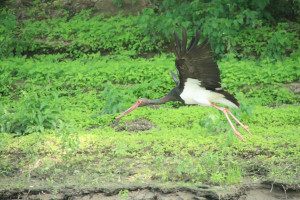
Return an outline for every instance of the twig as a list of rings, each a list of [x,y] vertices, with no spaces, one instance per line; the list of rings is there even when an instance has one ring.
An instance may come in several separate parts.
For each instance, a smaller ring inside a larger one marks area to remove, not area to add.
[[[28,199],[29,194],[31,190],[29,189],[26,195],[25,199]]]
[[[281,186],[283,187],[285,194],[286,200],[287,200],[287,194],[286,192],[288,188],[289,187],[285,188],[284,185]]]

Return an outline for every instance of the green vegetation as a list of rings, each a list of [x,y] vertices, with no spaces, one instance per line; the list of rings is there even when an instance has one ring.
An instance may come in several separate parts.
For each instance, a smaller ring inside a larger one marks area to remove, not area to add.
[[[119,112],[125,109],[137,99],[143,97],[154,99],[164,95],[175,86],[168,70],[174,69],[174,58],[164,54],[149,60],[141,58],[133,59],[127,56],[102,56],[97,54],[74,60],[64,59],[63,55],[36,56],[32,58],[18,57],[3,59],[0,63],[1,81],[3,86],[1,88],[1,119],[0,124],[2,132],[27,133],[38,131],[43,132],[44,128],[56,128],[64,122],[81,128],[84,127],[89,128],[96,125],[107,125],[113,120],[108,118],[100,122],[96,119],[89,119],[92,114],[109,114]],[[241,61],[232,58],[228,58],[218,63],[222,72],[223,87],[237,95],[240,101],[247,104],[264,105],[288,103],[295,104],[298,96],[281,86],[287,82],[292,82],[299,79],[299,72],[297,68],[299,60],[286,59],[284,62],[280,61],[273,63],[267,61],[257,62],[247,60]]]
[[[53,187],[58,183],[63,183],[76,173],[76,184],[94,184],[100,182],[128,181],[133,182],[161,181],[184,182],[195,184],[205,183],[214,185],[237,184],[245,177],[289,184],[299,184],[300,174],[299,95],[287,88],[286,84],[299,81],[300,72],[299,33],[299,23],[296,19],[286,18],[284,12],[294,13],[298,9],[292,8],[283,11],[267,1],[241,1],[245,4],[238,4],[231,0],[206,3],[200,0],[190,1],[173,1],[159,2],[157,9],[147,8],[137,16],[125,16],[121,14],[109,18],[94,14],[91,10],[73,14],[66,12],[60,17],[52,18],[43,13],[42,1],[33,1],[41,10],[28,8],[26,18],[19,21],[12,10],[3,7],[0,14],[0,160],[0,188],[23,188],[27,182],[36,179],[43,179],[47,185]],[[195,106],[180,107],[178,102],[168,103],[158,108],[140,108],[120,120],[114,120],[118,114],[129,107],[140,97],[155,99],[165,96],[175,85],[168,70],[175,70],[173,54],[168,51],[169,47],[170,32],[180,29],[182,25],[188,28],[190,36],[199,27],[202,31],[204,36],[210,38],[220,68],[223,88],[235,95],[241,104],[241,108],[231,110],[245,124],[249,126],[253,136],[248,135],[243,129],[238,130],[247,138],[247,142],[243,143],[237,139],[222,113],[215,109]],[[133,123],[138,125],[145,121],[149,123],[143,131],[130,127]],[[126,200],[129,190],[120,190],[119,197]],[[3,181],[17,175],[21,178],[17,182]],[[147,59],[142,57],[154,51],[156,56]],[[123,1],[113,1],[121,6]]]
[[[1,90],[1,132],[31,135],[14,138],[14,134],[1,134],[1,166],[2,175],[9,175],[19,168],[25,169],[40,176],[53,173],[53,179],[70,174],[75,170],[87,170],[92,174],[111,176],[112,180],[120,173],[124,176],[132,173],[137,180],[151,179],[169,181],[207,182],[214,184],[231,184],[240,182],[242,177],[251,175],[295,183],[299,176],[299,138],[298,128],[300,109],[291,105],[283,108],[271,108],[263,106],[268,104],[297,103],[296,95],[281,87],[283,83],[298,80],[299,74],[296,69],[300,62],[288,58],[285,62],[279,61],[272,64],[268,62],[241,61],[231,58],[225,59],[219,63],[222,73],[223,85],[237,95],[242,106],[240,110],[232,110],[245,124],[249,125],[255,136],[247,137],[247,143],[240,142],[234,135],[222,114],[213,108],[190,107],[173,108],[178,104],[168,104],[157,110],[142,108],[121,119],[118,126],[122,127],[127,122],[136,119],[146,119],[156,126],[152,130],[137,133],[125,132],[119,133],[109,125],[115,122],[116,113],[126,109],[139,97],[158,98],[164,95],[175,85],[169,73],[169,69],[173,69],[173,57],[164,54],[149,60],[141,58],[133,59],[127,56],[99,56],[98,54],[74,60],[64,59],[62,55],[36,56],[32,58],[8,58],[1,61],[1,76],[10,78],[0,78],[3,82]],[[15,155],[20,153],[25,156],[15,160]],[[40,165],[35,168],[30,167],[39,160]],[[246,132],[239,130],[246,136]]]
[[[143,35],[142,29],[138,28],[136,24],[137,17],[131,16],[125,18],[122,14],[109,18],[105,18],[101,15],[97,15],[91,18],[91,11],[83,11],[70,18],[66,14],[64,17],[52,19],[47,19],[39,21],[32,19],[24,20],[20,25],[16,20],[14,16],[8,11],[3,10],[1,14],[3,16],[5,24],[9,24],[8,29],[3,27],[4,30],[0,33],[10,39],[3,38],[4,43],[1,47],[0,52],[2,56],[12,55],[14,54],[19,55],[25,52],[40,53],[46,54],[56,52],[64,52],[69,54],[69,56],[76,57],[82,56],[87,52],[100,52],[127,51],[127,54],[132,55],[146,51],[153,51],[155,48],[151,41]],[[14,35],[18,35],[18,38],[13,41],[11,39]]]
[[[203,35],[209,38],[215,54],[222,57],[226,52],[238,54],[238,57],[252,56],[259,57],[263,57],[267,56],[278,59],[288,51],[298,50],[299,40],[297,33],[299,34],[299,23],[297,16],[300,6],[299,2],[285,2],[277,0],[271,2],[268,0],[256,1],[258,0],[243,0],[239,1],[229,0],[224,1],[220,0],[205,1],[201,0],[188,1],[176,0],[164,0],[159,6],[159,10],[158,14],[154,9],[146,9],[140,19],[142,28],[155,40],[159,40],[163,37],[168,37],[171,31],[180,31],[180,25],[186,27],[191,27],[190,34],[195,32],[195,29],[200,29]]]
[[[19,22],[13,13],[19,9],[12,10],[2,9],[0,13],[1,20],[0,27],[0,56],[6,56],[26,54],[47,54],[55,52],[67,53],[72,57],[79,57],[87,53],[104,52],[102,53],[113,52],[124,53],[135,56],[148,52],[156,51],[161,52],[169,49],[169,39],[174,31],[179,32],[182,26],[186,27],[189,35],[193,35],[196,29],[200,29],[204,37],[208,37],[215,54],[220,58],[226,53],[230,53],[239,58],[265,58],[280,59],[293,52],[293,57],[299,57],[299,23],[298,18],[300,7],[300,3],[296,1],[283,1],[277,0],[271,3],[267,0],[258,1],[254,0],[249,1],[243,0],[239,2],[232,0],[221,1],[215,0],[209,2],[201,0],[188,1],[176,0],[164,0],[155,8],[145,8],[142,13],[135,16],[125,16],[121,14],[107,18],[100,14],[96,14],[92,10],[85,10],[75,14],[70,11],[63,10],[60,5],[54,2],[46,2],[38,0],[31,2],[31,7],[26,9],[20,8],[25,19]],[[60,10],[60,15],[47,15],[47,9]],[[116,4],[121,6],[123,1],[117,0]]]
[[[131,181],[147,181],[151,180],[170,181],[184,181],[197,183],[232,184],[240,182],[244,176],[250,176],[257,179],[267,179],[295,185],[299,179],[299,135],[298,128],[300,111],[292,106],[276,109],[258,106],[250,116],[243,114],[243,121],[250,126],[254,136],[248,137],[246,143],[241,142],[234,135],[221,114],[212,108],[188,107],[182,107],[178,109],[164,108],[157,110],[151,110],[142,108],[123,121],[146,118],[158,127],[146,132],[133,133],[127,132],[117,132],[109,127],[102,128],[98,127],[88,130],[81,130],[66,141],[70,142],[78,140],[78,146],[64,143],[63,139],[56,136],[61,130],[53,134],[46,133],[42,134],[36,133],[17,138],[7,134],[1,134],[2,149],[1,160],[1,169],[2,175],[11,175],[21,168],[25,176],[29,174],[43,178],[49,177],[55,181],[60,182],[60,178],[67,177],[73,174],[74,170],[94,176],[95,182],[100,178],[110,181],[117,181],[120,175],[124,177],[131,177]],[[208,120],[215,117],[217,125],[213,123],[206,127],[201,126],[199,121],[204,119]],[[218,128],[220,124],[225,127],[225,131]],[[18,159],[13,155],[23,155]]]

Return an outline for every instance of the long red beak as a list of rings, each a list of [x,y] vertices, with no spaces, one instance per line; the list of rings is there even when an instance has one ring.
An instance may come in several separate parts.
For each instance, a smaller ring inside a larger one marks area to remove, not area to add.
[[[116,119],[120,118],[129,113],[135,109],[139,107],[139,105],[141,102],[141,100],[138,100],[135,104],[128,109],[120,115],[116,117]]]

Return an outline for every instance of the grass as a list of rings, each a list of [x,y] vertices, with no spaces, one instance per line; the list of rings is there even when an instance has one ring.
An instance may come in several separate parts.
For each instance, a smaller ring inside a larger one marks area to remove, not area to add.
[[[249,126],[253,136],[248,135],[242,128],[238,129],[246,138],[248,142],[241,142],[235,136],[222,113],[216,109],[193,106],[178,107],[178,104],[169,103],[158,108],[140,108],[120,120],[114,120],[117,114],[127,108],[139,97],[158,98],[164,95],[175,85],[169,73],[169,69],[173,70],[173,57],[167,54],[148,59],[133,59],[127,56],[114,55],[102,56],[96,54],[75,60],[71,60],[61,55],[37,56],[29,59],[16,57],[1,60],[1,99],[0,103],[1,113],[0,124],[1,128],[0,139],[0,188],[23,188],[30,183],[52,187],[64,185],[89,185],[112,182],[136,182],[143,183],[153,181],[164,182],[221,185],[239,184],[245,177],[299,185],[300,172],[299,163],[300,153],[299,120],[300,110],[297,104],[297,96],[287,90],[273,91],[271,85],[276,83],[279,87],[288,82],[296,81],[299,76],[299,71],[295,70],[299,61],[288,58],[284,61],[278,61],[273,65],[266,61],[256,62],[245,60],[239,61],[229,58],[220,62],[222,77],[225,87],[235,94],[241,103],[241,109],[233,109],[232,112],[245,124]],[[128,132],[128,122],[140,123],[142,118],[150,123],[145,131]],[[263,67],[261,71],[250,71],[257,64]],[[242,79],[249,81],[244,84],[236,80]],[[125,127],[124,131],[118,132],[118,127]],[[268,107],[267,104],[279,104],[275,107]],[[21,178],[14,181],[8,181],[17,176]],[[287,72],[280,73],[284,65]],[[251,85],[251,92],[247,92]]]
[[[242,120],[250,126],[254,135],[249,137],[245,131],[239,130],[248,138],[245,143],[238,140],[217,111],[211,108],[191,107],[182,107],[178,109],[162,108],[158,110],[150,110],[142,109],[123,119],[123,121],[139,118],[147,118],[158,127],[145,132],[134,133],[125,131],[117,132],[111,127],[96,128],[91,130],[70,134],[65,133],[58,138],[58,133],[35,133],[25,136],[19,137],[9,134],[1,134],[1,178],[19,173],[26,176],[42,178],[52,177],[54,182],[63,180],[77,171],[83,172],[85,178],[88,174],[101,177],[106,180],[113,182],[118,181],[120,175],[131,181],[150,181],[154,180],[161,181],[187,182],[213,184],[237,184],[245,177],[249,176],[258,179],[279,181],[290,184],[297,184],[299,179],[299,142],[298,118],[300,111],[298,107],[289,106],[285,108],[271,108],[259,106],[254,109],[253,114]],[[209,115],[213,115],[219,118],[213,128],[221,124],[227,128],[217,133],[199,125],[201,120]],[[1,187],[6,187],[8,183],[2,182]],[[176,123],[181,118],[181,124]]]

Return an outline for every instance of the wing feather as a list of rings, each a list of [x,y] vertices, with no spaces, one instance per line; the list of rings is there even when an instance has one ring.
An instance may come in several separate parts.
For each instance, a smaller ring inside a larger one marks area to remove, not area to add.
[[[195,40],[193,41],[193,45],[192,43],[190,49],[189,47],[189,52],[193,51],[193,50],[197,45],[200,39],[200,32],[198,29],[196,32]],[[184,28],[183,27],[184,31],[185,32],[186,32]]]
[[[184,28],[182,30],[182,55],[185,55],[186,53],[187,38],[187,34]]]
[[[172,70],[170,70],[171,74],[171,75],[173,79],[176,84],[177,87],[180,83],[175,74]]]
[[[190,43],[187,49],[189,51],[191,47],[195,40],[195,37],[193,35]]]
[[[180,58],[182,56],[181,51],[181,46],[179,37],[177,33],[175,31],[174,34],[176,43],[177,53],[179,56]]]
[[[220,76],[220,71],[217,65],[212,56],[212,53],[210,45],[207,39],[199,45],[198,44],[200,37],[200,30],[196,31],[196,35],[192,39],[190,44],[186,50],[187,38],[187,34],[185,29],[183,27],[182,32],[182,45],[177,33],[174,33],[176,43],[176,47],[174,50],[176,57],[176,67],[179,73],[180,85],[182,88],[187,78],[192,78],[197,79],[201,81],[201,85],[208,89],[214,90],[216,88],[221,88],[220,81],[221,83]]]
[[[222,90],[221,86],[220,71],[217,64],[214,60],[211,48],[208,39],[204,40],[199,46],[198,44],[200,37],[200,31],[197,29],[195,37],[192,37],[191,42],[186,50],[187,40],[187,34],[185,29],[183,27],[182,32],[182,45],[177,33],[174,33],[176,46],[173,44],[173,50],[176,56],[175,64],[178,72],[179,80],[179,88],[183,91],[184,85],[188,78],[196,79],[200,81],[201,87],[205,87],[206,89],[214,91],[224,95],[226,99],[230,100],[238,106],[239,105],[237,101],[234,96],[223,90]]]

